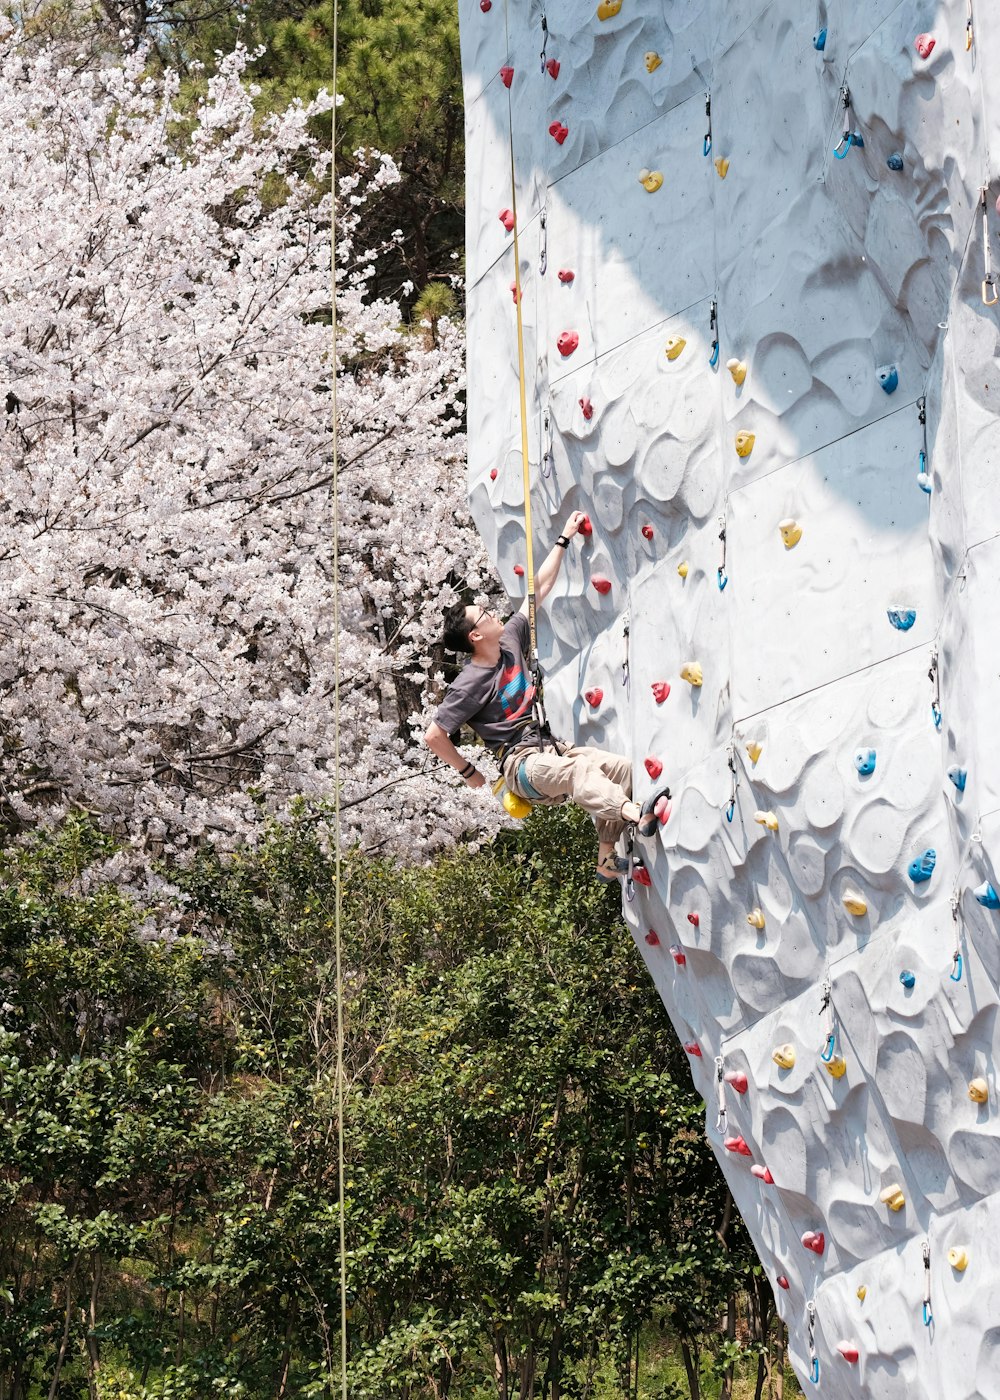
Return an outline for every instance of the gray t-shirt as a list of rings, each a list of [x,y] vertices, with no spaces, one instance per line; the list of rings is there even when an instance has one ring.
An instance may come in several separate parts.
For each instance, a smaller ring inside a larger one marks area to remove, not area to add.
[[[522,724],[531,714],[535,691],[526,655],[530,648],[530,631],[527,618],[518,612],[507,621],[499,640],[501,656],[496,666],[489,667],[468,662],[448,690],[435,715],[435,722],[450,735],[466,722],[491,750],[495,751],[516,736],[525,742],[538,742],[538,728],[536,723]]]

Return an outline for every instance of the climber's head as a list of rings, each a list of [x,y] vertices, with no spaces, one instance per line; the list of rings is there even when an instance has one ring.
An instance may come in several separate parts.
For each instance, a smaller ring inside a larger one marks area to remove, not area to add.
[[[446,647],[454,651],[475,654],[484,648],[489,649],[495,646],[503,629],[503,623],[489,610],[481,607],[456,603],[445,613],[443,641]]]

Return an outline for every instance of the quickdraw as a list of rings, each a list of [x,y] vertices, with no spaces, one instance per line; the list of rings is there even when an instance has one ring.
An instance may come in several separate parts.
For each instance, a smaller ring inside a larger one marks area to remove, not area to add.
[[[551,475],[554,462],[552,450],[551,417],[550,409],[547,405],[543,413],[542,430],[543,434],[544,450],[541,462],[541,471],[544,478],[548,479]]]
[[[630,615],[627,610],[623,619],[623,637],[624,657],[622,665],[622,685],[628,690],[630,677],[629,658]]]
[[[930,1248],[929,1241],[925,1240],[922,1246],[922,1251],[924,1275],[924,1285],[922,1314],[925,1327],[929,1327],[933,1320],[933,1314],[931,1308],[931,1282],[930,1259]]]
[[[544,276],[547,268],[547,217],[546,210],[542,208],[539,215],[540,235],[539,275]]]
[[[940,681],[938,651],[934,648],[931,654],[931,661],[928,676],[934,687],[934,692],[931,703],[932,715],[935,728],[941,730],[942,716],[940,701]]]
[[[727,1131],[728,1119],[725,1097],[724,1061],[722,1056],[717,1056],[715,1060],[717,1091],[718,1113],[716,1124],[716,1130],[723,1134]]]
[[[820,1015],[825,1017],[825,1037],[824,1048],[821,1054],[822,1061],[827,1064],[831,1062],[835,1053],[836,1039],[834,1016],[832,1004],[832,986],[828,977],[824,982],[822,988],[823,998],[820,1009]]]
[[[549,34],[548,35],[547,16],[543,13],[541,17],[541,25],[543,40],[540,56],[540,69],[543,75],[546,71],[547,58],[546,53]]]
[[[951,898],[951,910],[954,927],[955,941],[950,978],[953,982],[960,982],[963,974],[963,957],[961,949],[962,924],[960,911],[961,901],[960,893],[957,888],[953,892]]]
[[[726,571],[726,528],[725,517],[720,517],[719,520],[720,527],[719,538],[722,544],[722,561],[717,570],[717,577],[718,587],[720,592],[724,591],[729,580]]]
[[[712,337],[712,343],[710,361],[710,367],[715,368],[719,361],[720,351],[718,329],[718,307],[717,300],[713,299],[710,310],[710,333]]]
[[[735,810],[738,785],[738,777],[735,760],[735,750],[732,742],[727,747],[727,763],[732,775],[731,797],[726,809],[726,819],[728,823],[732,823]]]
[[[929,495],[932,489],[930,476],[928,472],[928,463],[926,397],[922,396],[917,400],[918,420],[921,431],[921,446],[918,459],[918,485]]]
[[[985,306],[994,306],[998,300],[998,293],[992,270],[990,246],[990,236],[988,214],[988,190],[985,185],[981,191],[981,206],[983,226],[984,258],[984,277],[982,285],[982,301]]]
[[[815,1384],[819,1384],[820,1364],[815,1345],[816,1304],[811,1300],[806,1304],[807,1320],[808,1348],[811,1365],[810,1370],[811,1381]]]
[[[710,154],[712,147],[711,97],[710,93],[706,95],[705,110],[706,114],[707,130],[703,142],[703,153],[706,157]]]
[[[841,160],[845,158],[853,145],[859,148],[864,148],[864,140],[859,130],[851,128],[852,107],[850,90],[845,84],[840,91],[841,102],[844,112],[844,124],[841,139],[833,149],[833,153],[836,158]]]

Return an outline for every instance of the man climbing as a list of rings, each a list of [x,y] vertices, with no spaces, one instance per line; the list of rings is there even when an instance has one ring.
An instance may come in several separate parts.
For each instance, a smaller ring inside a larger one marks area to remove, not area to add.
[[[640,836],[652,836],[669,799],[669,788],[658,789],[641,806],[632,800],[631,762],[619,755],[568,743],[544,733],[536,707],[537,698],[529,661],[531,643],[527,599],[505,625],[491,611],[457,603],[445,613],[444,642],[449,649],[472,656],[449,689],[424,737],[428,747],[473,789],[484,785],[485,777],[461,755],[450,737],[466,722],[497,757],[508,790],[536,804],[553,805],[570,799],[593,815],[599,838],[597,875],[607,882],[623,875],[628,864],[615,854],[615,845],[628,826],[636,823]],[[553,588],[565,553],[586,517],[578,510],[569,517],[562,533],[535,576],[535,602],[540,606]]]

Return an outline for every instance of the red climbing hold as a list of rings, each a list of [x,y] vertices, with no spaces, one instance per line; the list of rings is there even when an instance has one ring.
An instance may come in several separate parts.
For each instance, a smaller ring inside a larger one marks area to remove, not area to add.
[[[654,813],[659,821],[660,825],[666,825],[671,815],[671,807],[669,798],[665,796],[659,799],[654,807]]]
[[[694,1041],[684,1043],[683,1047],[688,1054],[695,1057],[702,1057],[702,1052],[700,1046]]]
[[[648,870],[645,866],[636,866],[633,871],[633,878],[634,882],[645,887],[651,887],[652,882],[650,874]]]
[[[585,396],[580,399],[579,402],[585,420],[589,421],[592,419],[594,410],[591,399]]]
[[[514,303],[517,304],[520,299],[516,281],[510,284],[510,289]]]
[[[724,1139],[724,1145],[727,1151],[750,1157],[752,1155],[751,1150],[742,1135],[737,1135]]]
[[[659,936],[654,929],[650,929],[645,936],[645,942],[651,946],[659,946],[660,942]]]
[[[560,146],[564,143],[569,133],[568,128],[556,120],[548,128],[549,133]]]
[[[514,75],[514,69],[510,66],[503,66],[499,71],[500,78],[507,89],[510,89]]]
[[[590,537],[593,532],[593,528],[592,523],[588,515],[584,514],[581,522],[578,528],[578,532],[585,537]]]
[[[578,346],[579,342],[579,336],[577,332],[573,330],[567,330],[560,333],[557,342],[557,348],[562,356],[567,357],[573,353]]]
[[[549,59],[546,63],[545,67],[550,77],[554,80],[558,77],[560,70],[560,64],[558,60],[554,59]]]
[[[524,567],[519,564],[515,564],[513,570],[515,575],[519,577],[523,577],[525,572]]]
[[[507,232],[513,231],[515,220],[513,213],[509,208],[502,209],[498,216],[504,227]]]
[[[584,698],[589,706],[595,709],[599,707],[603,699],[603,690],[599,688],[593,688],[585,692]]]
[[[683,949],[678,945],[675,944],[670,946],[670,953],[673,959],[678,966],[686,966],[686,955]]]
[[[779,1275],[776,1280],[778,1286],[785,1290],[788,1290],[790,1286],[788,1279],[783,1275]]]
[[[769,1168],[755,1163],[751,1168],[751,1173],[766,1184],[773,1184],[774,1180]]]
[[[748,1078],[745,1072],[741,1071],[729,1071],[724,1076],[725,1082],[731,1086],[734,1090],[742,1095],[747,1092],[748,1086]]]
[[[653,539],[654,535],[654,531],[652,526],[648,524],[644,524],[641,528],[641,534],[647,541]]]
[[[917,36],[915,43],[915,48],[920,58],[925,59],[929,58],[935,47],[936,42],[933,36],[928,33],[924,33]]]
[[[569,284],[573,282],[576,274],[570,269],[560,269],[557,275],[560,282],[564,284]]]
[[[480,0],[480,8],[483,13],[488,13],[492,7],[492,0]]]
[[[600,574],[595,574],[591,580],[592,585],[599,594],[606,595],[611,591],[612,585],[611,580],[605,576]]]
[[[804,1246],[819,1255],[823,1254],[825,1247],[825,1234],[821,1232],[806,1231],[801,1237],[801,1241]]]
[[[859,1348],[855,1343],[848,1341],[842,1341],[837,1344],[837,1349],[846,1361],[852,1364],[856,1364],[859,1359]]]
[[[691,912],[686,916],[689,923],[696,928],[700,926],[700,915],[696,912]]]
[[[662,762],[657,757],[649,756],[644,761],[644,766],[651,779],[657,779],[662,772],[663,768]]]
[[[498,471],[496,468],[492,468],[490,473],[490,477],[491,481],[495,481],[498,475]]]
[[[653,682],[651,687],[655,701],[658,705],[664,703],[670,693],[670,684],[664,681]]]

